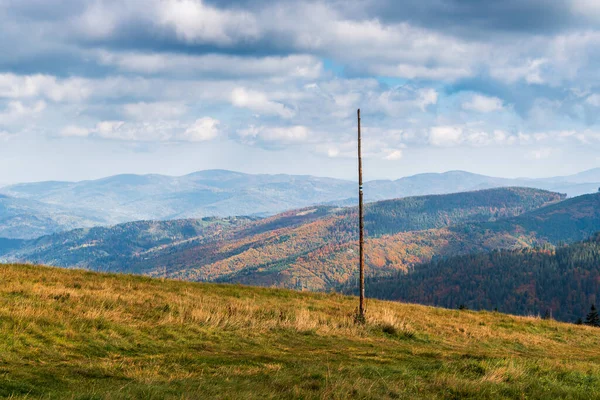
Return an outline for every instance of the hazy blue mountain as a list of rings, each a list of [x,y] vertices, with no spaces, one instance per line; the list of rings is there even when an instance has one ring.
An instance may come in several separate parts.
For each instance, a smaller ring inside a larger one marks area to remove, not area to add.
[[[499,187],[527,187],[543,189],[566,194],[570,197],[596,192],[600,186],[600,168],[573,175],[560,177],[535,179],[525,178],[517,178],[513,179],[493,177],[462,171],[451,171],[443,173],[427,173],[401,178],[397,180],[380,180],[368,182],[366,186],[366,195],[378,200],[389,198],[424,195],[429,194],[442,194],[485,189]]]
[[[288,209],[351,196],[351,183],[347,181],[307,176],[273,175],[253,175],[221,170],[209,170],[178,177],[155,175],[119,175],[97,180],[77,182],[45,182],[12,185],[1,189],[1,192],[14,197],[35,200],[49,204],[95,210],[106,213],[106,219],[113,223],[144,219],[168,219],[193,217],[262,214],[272,214]]]
[[[556,178],[553,179],[557,180],[563,179],[566,182],[583,183],[596,182],[600,182],[600,168],[596,168],[585,171],[572,175]]]
[[[16,198],[0,194],[0,238],[27,239],[80,227],[101,225],[108,222],[94,210],[80,210],[76,208],[68,208],[28,199]]]
[[[311,176],[275,175],[254,175],[222,170],[209,170],[178,177],[158,175],[119,175],[96,180],[76,182],[62,182],[56,181],[16,184],[0,188],[0,193],[10,197],[4,199],[4,207],[0,206],[0,237],[17,238],[30,238],[80,227],[111,225],[138,220],[162,220],[242,215],[268,216],[284,211],[318,204],[351,205],[357,203],[356,182]],[[566,194],[570,197],[597,191],[600,180],[600,168],[569,176],[541,179],[509,179],[492,177],[461,171],[420,174],[395,180],[378,180],[365,183],[365,199],[369,201],[433,194],[444,194],[500,187],[517,186],[539,188]]]

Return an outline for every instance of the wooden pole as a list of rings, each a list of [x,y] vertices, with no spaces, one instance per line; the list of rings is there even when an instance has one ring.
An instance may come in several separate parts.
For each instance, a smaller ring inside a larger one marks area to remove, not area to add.
[[[361,126],[360,109],[357,110],[358,126],[358,163],[359,185],[359,255],[360,259],[359,274],[359,288],[360,292],[359,309],[359,318],[364,322],[364,302],[365,298],[364,277],[364,232],[363,209],[363,189],[362,166],[361,131]]]

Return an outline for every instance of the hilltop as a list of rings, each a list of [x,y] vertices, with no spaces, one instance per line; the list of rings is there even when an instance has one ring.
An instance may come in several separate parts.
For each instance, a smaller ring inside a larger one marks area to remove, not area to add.
[[[191,226],[193,220],[165,222],[139,222],[88,230],[77,230],[45,237],[24,243],[20,249],[10,251],[2,257],[6,261],[22,261],[116,272],[130,272],[192,280],[234,282],[258,285],[318,290],[331,289],[353,278],[356,269],[357,209],[320,206],[287,212],[265,219],[253,220],[245,218],[204,220],[203,231]],[[372,203],[366,206],[365,224],[368,238],[370,272],[377,274],[388,274],[418,262],[426,261],[441,248],[443,241],[431,241],[432,232],[447,231],[450,226],[468,223],[496,221],[515,216],[561,200],[563,196],[556,193],[526,188],[502,188],[454,194],[414,197]],[[400,236],[403,232],[414,240],[408,243]],[[375,247],[383,244],[384,255]]]
[[[366,325],[357,325],[352,321],[357,299],[336,294],[315,294],[249,287],[182,282],[22,265],[0,265],[3,283],[0,287],[0,397],[61,399],[70,398],[124,399],[129,398],[301,398],[430,399],[473,398],[482,399],[515,398],[541,399],[556,398],[583,399],[597,398],[600,381],[600,331],[596,328],[494,313],[452,310],[369,300]]]

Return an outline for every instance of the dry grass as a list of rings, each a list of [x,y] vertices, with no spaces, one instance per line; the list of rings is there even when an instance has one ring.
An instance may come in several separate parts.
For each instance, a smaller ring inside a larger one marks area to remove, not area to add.
[[[336,294],[315,294],[227,285],[199,284],[29,266],[0,265],[0,397],[25,398],[337,398],[600,398],[600,330],[545,320],[492,313],[438,309],[416,305],[369,301],[365,325],[354,323],[356,299]]]

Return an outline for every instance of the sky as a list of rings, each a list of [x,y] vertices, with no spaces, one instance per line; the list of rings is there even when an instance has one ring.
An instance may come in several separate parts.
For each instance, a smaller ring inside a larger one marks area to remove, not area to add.
[[[28,181],[92,179],[122,173],[154,173],[181,175],[202,169],[228,169],[251,173],[291,173],[354,179],[356,175],[356,109],[361,108],[365,179],[392,179],[423,172],[440,172],[457,169],[503,177],[537,177],[565,175],[600,166],[600,2],[593,0],[403,0],[324,0],[308,2],[285,0],[0,0],[0,184]]]

